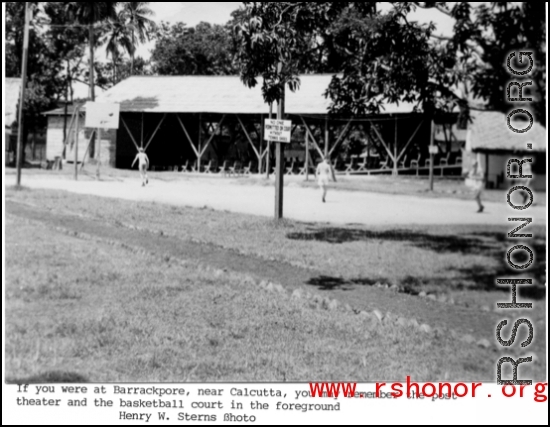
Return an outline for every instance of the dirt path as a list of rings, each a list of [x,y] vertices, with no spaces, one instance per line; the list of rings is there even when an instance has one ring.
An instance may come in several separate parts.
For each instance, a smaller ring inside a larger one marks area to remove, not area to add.
[[[509,207],[504,199],[501,203],[485,202],[486,210],[480,214],[476,213],[477,206],[474,201],[445,198],[434,199],[394,194],[329,190],[327,203],[322,203],[320,193],[314,188],[302,188],[291,182],[284,190],[284,216],[298,221],[338,224],[358,224],[367,226],[386,225],[411,225],[415,224],[434,225],[459,224],[506,224],[508,216],[517,216],[518,212]],[[245,184],[237,185],[230,179],[217,178],[183,177],[175,181],[168,182],[151,179],[149,186],[141,187],[139,179],[121,178],[104,181],[83,180],[75,181],[67,177],[54,177],[46,175],[30,175],[25,178],[24,185],[33,188],[59,189],[81,194],[86,194],[121,199],[155,202],[179,206],[202,207],[206,206],[213,209],[271,217],[274,212],[274,191],[272,187]],[[538,224],[546,224],[546,206],[533,206],[528,209],[528,214]],[[15,180],[12,176],[6,178],[9,185]]]
[[[16,202],[6,200],[6,214],[41,222],[53,227],[60,227],[70,232],[81,233],[139,248],[157,254],[185,260],[190,260],[220,268],[248,274],[258,279],[265,279],[280,283],[291,290],[299,287],[322,292],[322,287],[307,284],[313,279],[318,279],[321,274],[284,263],[269,261],[251,256],[242,255],[234,251],[211,245],[190,242],[174,237],[136,230],[87,219],[72,215],[55,213]],[[418,297],[369,286],[362,286],[350,284],[344,288],[332,290],[327,295],[353,307],[358,310],[371,310],[378,309],[384,313],[388,311],[407,318],[416,318],[420,323],[451,328],[462,334],[470,333],[476,337],[490,339],[501,316],[495,313],[478,311],[468,308],[444,304]]]

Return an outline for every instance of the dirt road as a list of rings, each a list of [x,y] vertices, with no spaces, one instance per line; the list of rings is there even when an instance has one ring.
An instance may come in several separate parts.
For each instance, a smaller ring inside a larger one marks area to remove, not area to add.
[[[340,224],[380,225],[445,224],[507,224],[507,217],[527,216],[532,217],[535,224],[546,224],[546,206],[534,206],[522,211],[512,209],[504,199],[501,203],[485,202],[485,212],[476,214],[477,206],[474,200],[469,201],[450,198],[426,198],[415,196],[361,192],[339,191],[337,183],[329,190],[326,203],[322,203],[320,192],[311,188],[303,188],[291,183],[284,187],[284,216],[298,221]],[[77,193],[131,200],[158,202],[179,206],[202,207],[206,206],[213,209],[271,217],[274,215],[274,188],[269,186],[241,184],[237,185],[229,178],[206,178],[185,176],[176,181],[163,181],[151,179],[148,186],[142,187],[139,178],[121,178],[96,181],[90,179],[75,181],[67,177],[54,177],[46,175],[27,175],[24,180],[24,185],[33,188],[59,189]],[[7,185],[14,184],[14,176],[7,176]]]

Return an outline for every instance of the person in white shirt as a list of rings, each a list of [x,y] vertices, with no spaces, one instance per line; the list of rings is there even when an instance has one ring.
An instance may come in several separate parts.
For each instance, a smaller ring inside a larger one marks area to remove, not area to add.
[[[468,172],[466,181],[466,185],[471,188],[474,193],[474,197],[478,204],[478,213],[483,213],[484,207],[481,201],[481,198],[485,184],[485,178],[483,170],[481,167],[479,155],[472,161],[472,166]]]
[[[330,163],[330,158],[324,158],[318,165],[316,169],[316,175],[318,184],[322,194],[322,198],[323,204],[326,200],[326,196],[328,188],[330,176],[336,182],[335,174],[333,169]]]
[[[139,169],[142,181],[142,186],[144,186],[149,183],[148,182],[147,170],[149,166],[149,160],[143,148],[139,148],[138,153],[135,158],[133,162],[131,167],[133,168],[134,164],[138,161]]]

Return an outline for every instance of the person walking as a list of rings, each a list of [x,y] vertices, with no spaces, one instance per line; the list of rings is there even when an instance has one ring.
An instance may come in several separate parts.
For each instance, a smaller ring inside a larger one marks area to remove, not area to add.
[[[473,159],[471,168],[468,172],[466,181],[466,185],[471,188],[474,194],[474,197],[477,202],[478,206],[478,213],[483,212],[484,206],[481,200],[483,191],[485,184],[485,178],[483,169],[481,168],[481,164],[479,154]]]
[[[322,194],[322,202],[325,203],[326,201],[326,196],[328,189],[329,184],[329,180],[332,176],[333,181],[336,182],[335,174],[329,158],[324,158],[318,165],[316,169],[316,175],[318,184]]]
[[[149,166],[149,160],[143,148],[140,147],[131,167],[133,168],[134,164],[138,161],[139,161],[138,165],[141,177],[142,182],[142,186],[144,186],[149,183],[148,182],[147,170]]]

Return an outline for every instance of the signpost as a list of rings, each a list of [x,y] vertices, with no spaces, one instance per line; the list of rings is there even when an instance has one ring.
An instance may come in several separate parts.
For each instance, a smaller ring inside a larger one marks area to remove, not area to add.
[[[276,148],[276,186],[275,209],[275,218],[280,220],[283,216],[283,182],[284,166],[283,149],[282,144],[291,142],[291,136],[292,122],[289,120],[276,119],[278,120],[266,119],[264,123],[264,139],[268,141],[272,141],[277,143]],[[282,117],[284,115],[283,106],[280,102],[278,106],[278,118]]]
[[[98,180],[100,177],[101,151],[101,131],[104,129],[118,129],[119,124],[120,104],[114,103],[108,103],[86,102],[86,110],[85,127],[90,128],[96,128],[98,131],[97,156],[97,169],[96,174]]]
[[[434,140],[435,126],[433,121],[432,119],[431,126],[430,137],[430,141],[429,152],[430,156],[429,179],[429,187],[430,191],[433,191],[434,171],[434,155],[437,154],[438,150],[438,146],[434,145]]]

